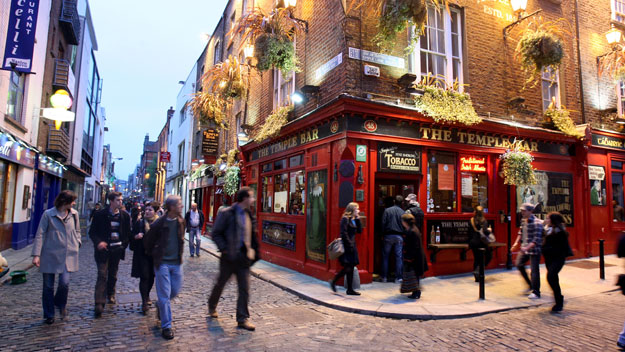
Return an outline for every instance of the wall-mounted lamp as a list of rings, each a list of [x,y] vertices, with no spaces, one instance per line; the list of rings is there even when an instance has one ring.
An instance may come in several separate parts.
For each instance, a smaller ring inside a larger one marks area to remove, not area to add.
[[[291,96],[291,101],[295,104],[304,104],[309,101],[309,97],[316,97],[318,101],[319,97],[320,87],[312,85],[305,85],[298,91],[294,92]]]
[[[521,15],[521,13],[525,11],[527,6],[527,0],[510,0],[510,2],[512,9],[515,13],[519,13],[519,18]]]
[[[245,58],[245,59],[249,59],[253,57],[254,55],[254,45],[250,44],[246,44],[243,50],[243,51]]]
[[[610,30],[606,32],[605,36],[607,41],[609,45],[615,46],[615,45],[619,44],[623,33],[612,24]]]
[[[518,17],[517,21],[514,22],[506,26],[503,30],[504,40],[507,39],[508,33],[511,29],[523,21],[541,12],[542,12],[542,8],[527,15],[525,15],[525,11],[527,6],[527,0],[510,0],[511,7]]]

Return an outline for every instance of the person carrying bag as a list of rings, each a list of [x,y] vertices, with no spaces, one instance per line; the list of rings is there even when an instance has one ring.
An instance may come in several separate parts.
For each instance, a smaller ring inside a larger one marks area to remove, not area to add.
[[[357,203],[351,202],[346,208],[341,219],[340,226],[341,241],[345,251],[338,258],[343,267],[329,283],[332,291],[336,292],[336,281],[343,276],[347,274],[347,295],[360,295],[359,292],[354,291],[353,286],[354,267],[359,264],[359,259],[355,241],[355,235],[362,232],[362,227],[359,215],[359,207]],[[335,254],[340,250],[337,247]]]

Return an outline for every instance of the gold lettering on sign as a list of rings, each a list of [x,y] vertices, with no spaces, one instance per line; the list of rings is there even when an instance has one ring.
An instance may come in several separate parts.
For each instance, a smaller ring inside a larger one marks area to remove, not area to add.
[[[601,137],[603,138],[598,138],[597,142],[599,145],[618,148],[623,148],[623,143],[622,141],[612,140],[606,137]]]

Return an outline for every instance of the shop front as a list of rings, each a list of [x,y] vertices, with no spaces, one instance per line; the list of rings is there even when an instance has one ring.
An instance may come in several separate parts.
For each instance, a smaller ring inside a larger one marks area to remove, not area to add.
[[[44,211],[53,207],[55,199],[61,190],[61,185],[63,177],[64,166],[55,160],[42,154],[38,154],[36,165],[36,169],[33,190],[33,198],[34,202],[28,241],[28,243],[32,243]]]
[[[322,279],[329,279],[338,268],[339,263],[327,259],[326,245],[339,235],[340,216],[349,202],[359,203],[364,230],[357,238],[360,261],[359,269],[362,282],[370,282],[382,271],[382,214],[397,195],[416,194],[425,215],[423,240],[431,267],[428,276],[472,271],[471,253],[467,250],[469,221],[476,205],[483,206],[497,239],[490,268],[510,266],[509,245],[517,237],[520,215],[514,210],[525,201],[536,205],[536,216],[543,218],[549,211],[560,211],[567,220],[576,256],[583,255],[584,241],[578,237],[578,228],[583,229],[582,207],[573,206],[582,190],[583,175],[576,154],[576,140],[558,133],[536,128],[529,128],[503,121],[486,121],[474,127],[438,125],[412,110],[346,97],[342,97],[311,116],[293,121],[282,129],[281,137],[263,144],[252,143],[242,147],[245,160],[245,184],[258,189],[257,214],[262,255],[264,259]],[[501,173],[500,155],[516,143],[533,155],[538,184],[522,188],[505,185]]]

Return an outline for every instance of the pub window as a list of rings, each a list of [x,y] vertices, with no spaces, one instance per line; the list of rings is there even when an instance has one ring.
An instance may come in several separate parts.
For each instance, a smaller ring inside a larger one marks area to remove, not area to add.
[[[272,176],[266,176],[262,177],[261,188],[261,212],[272,212],[273,189],[272,180]]]
[[[546,111],[553,102],[556,108],[560,107],[559,75],[557,71],[550,68],[546,68],[542,73],[542,93],[543,111]]]
[[[457,208],[456,201],[456,155],[453,153],[434,151],[428,152],[427,196],[427,206],[428,212],[455,212]]]
[[[469,156],[461,155],[459,160],[460,164],[461,200],[461,212],[473,212],[475,208],[479,205],[483,207],[485,212],[488,212],[488,176],[486,171],[487,159],[485,156]]]
[[[453,8],[438,10],[429,6],[428,11],[427,22],[418,42],[417,47],[413,52],[412,57],[413,72],[418,75],[419,80],[424,76],[430,75],[442,79],[448,86],[455,82],[459,83],[459,89],[462,89],[463,78],[462,69],[462,37],[463,39],[462,31],[461,14],[459,9]]]
[[[7,111],[6,115],[18,122],[22,125],[22,115],[24,94],[25,78],[26,75],[19,72],[11,71],[10,75],[9,84],[8,96],[7,103]]]
[[[290,174],[290,185],[289,192],[290,190],[289,205],[289,214],[294,215],[304,215],[305,193],[305,188],[304,173],[303,169],[298,171],[292,172]]]
[[[301,166],[303,161],[303,155],[298,155],[289,158],[289,165],[290,167],[294,167]]]
[[[264,164],[262,168],[262,171],[265,172],[269,172],[273,170],[273,164],[269,163],[268,164]]]
[[[273,212],[276,213],[286,214],[287,210],[288,196],[288,172],[283,174],[279,174],[274,176],[274,205]]]
[[[274,169],[275,171],[282,170],[287,168],[286,159],[284,159],[274,162]]]
[[[623,80],[622,80],[617,82],[617,104],[618,112],[619,116],[623,117],[625,113],[625,81]]]
[[[625,0],[612,0],[611,3],[612,16],[612,20],[621,24],[625,24]]]
[[[624,187],[625,183],[624,181],[625,171],[623,168],[623,161],[612,161],[611,163],[612,171],[611,175],[612,189],[612,217],[614,222],[625,222],[625,212],[624,208],[625,206]]]

